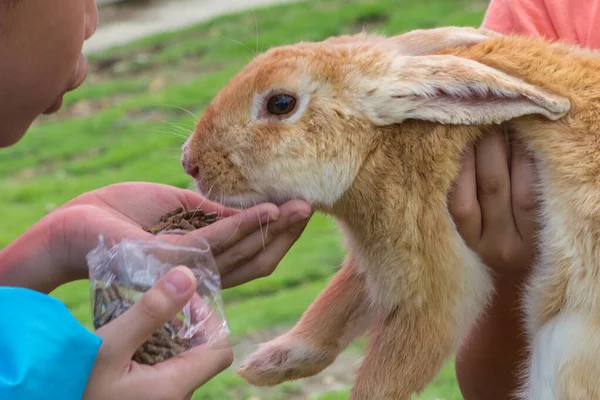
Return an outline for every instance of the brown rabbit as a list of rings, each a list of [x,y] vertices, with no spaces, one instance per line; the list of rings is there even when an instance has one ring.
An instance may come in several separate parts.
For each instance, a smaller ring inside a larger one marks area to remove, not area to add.
[[[341,270],[291,331],[259,347],[238,372],[253,385],[271,385],[315,374],[325,369],[352,340],[370,327],[371,335],[367,354],[352,391],[352,400],[410,399],[412,393],[420,392],[434,377],[489,300],[493,289],[490,272],[459,236],[447,207],[447,195],[459,170],[462,150],[491,124],[506,124],[518,132],[538,161],[541,208],[540,257],[523,303],[533,351],[523,378],[523,398],[530,400],[569,400],[600,399],[600,119],[600,57],[592,52],[527,37],[497,35],[473,28],[444,28],[411,32],[391,38],[362,34],[274,48],[256,57],[213,99],[184,148],[183,162],[209,197],[238,208],[265,201],[279,204],[290,199],[304,199],[321,211],[336,217],[344,231],[350,251]]]

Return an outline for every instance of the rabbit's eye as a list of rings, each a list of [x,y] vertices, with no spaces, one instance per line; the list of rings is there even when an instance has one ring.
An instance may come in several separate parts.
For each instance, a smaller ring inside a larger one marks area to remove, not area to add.
[[[267,109],[271,114],[276,115],[282,115],[290,113],[294,108],[296,103],[296,99],[290,95],[284,94],[279,94],[271,97],[268,101],[267,105]]]

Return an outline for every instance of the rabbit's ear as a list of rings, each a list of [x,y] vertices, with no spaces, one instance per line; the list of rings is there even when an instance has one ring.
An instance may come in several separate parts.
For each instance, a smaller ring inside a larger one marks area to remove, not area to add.
[[[425,29],[413,30],[390,38],[389,40],[396,44],[400,53],[411,56],[428,55],[434,54],[446,48],[458,46],[472,46],[490,38],[503,36],[501,34],[483,28],[465,27],[457,27],[451,26],[431,29]]]
[[[478,125],[500,123],[525,115],[539,114],[553,120],[563,117],[571,108],[570,102],[567,98],[551,94],[542,88],[527,83],[520,79],[472,60],[450,55],[431,55],[433,56],[396,57],[385,76],[374,80],[370,80],[357,100],[366,116],[376,125],[386,125],[400,123],[408,118],[448,124],[459,124]]]

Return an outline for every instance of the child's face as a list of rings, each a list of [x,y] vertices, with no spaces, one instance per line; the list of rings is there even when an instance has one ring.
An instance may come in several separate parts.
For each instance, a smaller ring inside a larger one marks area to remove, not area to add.
[[[80,85],[86,77],[88,68],[87,62],[81,53],[83,42],[93,34],[97,25],[97,12],[95,0],[16,0],[14,6],[7,6],[8,0],[0,0],[4,4],[0,6],[0,147],[12,145],[22,137],[31,124],[40,114],[56,112],[60,108],[64,94]]]

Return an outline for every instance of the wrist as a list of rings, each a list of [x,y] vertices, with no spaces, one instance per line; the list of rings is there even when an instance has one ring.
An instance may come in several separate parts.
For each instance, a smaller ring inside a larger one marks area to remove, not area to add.
[[[493,275],[495,292],[492,303],[488,309],[488,313],[493,315],[495,313],[507,311],[513,317],[517,311],[516,307],[521,308],[522,295],[530,275],[531,271],[529,267],[525,267],[509,271],[498,272]]]
[[[0,251],[0,285],[7,286],[23,287],[46,293],[50,292],[59,286],[74,279],[70,272],[61,261],[61,257],[57,257],[54,251],[51,223],[52,216],[50,215],[34,225],[5,248]]]
[[[497,264],[489,260],[487,264],[490,268],[495,292],[493,297],[493,301],[487,311],[492,312],[499,307],[514,306],[514,303],[520,300],[523,291],[529,279],[533,266],[532,257],[525,256],[521,259],[517,258],[511,262],[504,262]]]

